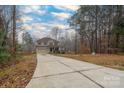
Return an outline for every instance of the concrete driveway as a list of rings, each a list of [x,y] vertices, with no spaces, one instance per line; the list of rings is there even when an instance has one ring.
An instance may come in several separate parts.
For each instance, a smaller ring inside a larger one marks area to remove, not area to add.
[[[59,57],[47,54],[37,54],[37,66],[34,74],[31,80],[27,86],[27,88],[86,88],[102,88],[106,87],[107,88],[112,87],[116,87],[121,88],[119,87],[124,87],[124,71],[121,71],[113,69],[100,66],[92,64],[85,62],[72,59],[69,58]]]

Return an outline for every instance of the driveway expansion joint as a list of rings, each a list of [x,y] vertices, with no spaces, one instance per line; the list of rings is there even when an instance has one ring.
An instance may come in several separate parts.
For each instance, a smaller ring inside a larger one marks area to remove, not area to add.
[[[99,86],[99,87],[104,88],[106,88],[100,84],[92,79],[86,75],[80,72],[77,73],[79,73],[91,81]]]
[[[78,71],[71,71],[73,72],[69,72],[61,73],[57,74],[47,75],[42,76],[34,77],[31,79],[41,78],[53,76],[61,75],[65,74],[74,73]]]
[[[36,69],[35,68],[35,73],[32,78],[32,79],[27,86],[28,87],[102,87],[100,88],[109,87],[124,87],[123,80],[124,82],[123,75],[124,77],[124,73],[121,73],[121,71],[113,70],[110,69],[110,70],[105,67],[104,67],[97,65],[91,65],[88,63],[84,63],[83,61],[78,64],[78,62],[79,61],[75,60],[74,61],[63,59],[55,56],[53,57],[52,55],[38,55],[37,53],[37,59],[38,63]],[[116,81],[121,83],[115,85],[114,81],[112,81],[113,77],[112,76],[114,75],[120,78],[121,79]],[[48,61],[48,63],[45,62],[45,64],[42,64],[43,61]],[[52,63],[50,65],[49,62],[50,62]],[[104,77],[107,77],[105,80]],[[77,62],[77,63],[73,63],[76,62]],[[110,82],[107,81],[109,80]],[[72,82],[67,82],[70,81]],[[49,58],[47,57],[49,56]],[[68,57],[67,59],[69,59]],[[50,61],[54,61],[52,62]],[[67,64],[66,62],[67,60]],[[110,80],[111,78],[111,82]],[[101,70],[102,69],[104,70]],[[109,83],[111,84],[108,84]]]

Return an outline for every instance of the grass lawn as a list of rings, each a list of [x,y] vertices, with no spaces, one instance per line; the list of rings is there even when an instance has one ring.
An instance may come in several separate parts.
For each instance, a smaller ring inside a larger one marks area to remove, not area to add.
[[[0,87],[11,87],[9,88],[14,87],[12,88],[20,87],[22,88],[26,86],[31,79],[32,76],[36,67],[36,54],[20,54],[19,58],[20,57],[19,61],[12,65],[6,67],[2,69],[0,69]]]
[[[104,54],[96,54],[98,55],[84,54],[79,55],[71,54],[60,54],[60,56],[67,57],[79,60],[84,61],[95,64],[103,66],[117,69],[122,70],[124,70],[124,55],[118,55],[110,54],[112,55]]]

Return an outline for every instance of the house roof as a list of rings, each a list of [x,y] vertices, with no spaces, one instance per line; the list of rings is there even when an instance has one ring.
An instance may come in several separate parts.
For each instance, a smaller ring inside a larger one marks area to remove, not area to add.
[[[45,38],[42,38],[36,41],[39,42],[48,42],[49,40],[53,40],[53,41],[58,43],[59,41],[56,40],[48,37],[43,37]]]
[[[37,40],[37,43],[43,43],[41,42],[46,43],[51,40],[56,44],[53,46],[58,46],[59,41],[56,40],[48,37],[43,37],[45,38],[40,38],[42,39]],[[52,46],[51,44],[50,46]]]

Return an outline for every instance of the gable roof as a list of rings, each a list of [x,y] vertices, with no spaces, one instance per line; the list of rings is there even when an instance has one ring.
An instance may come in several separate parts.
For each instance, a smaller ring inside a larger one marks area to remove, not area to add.
[[[44,38],[37,40],[37,43],[39,44],[43,43],[47,44],[48,42],[52,40],[54,42],[54,46],[53,44],[46,45],[49,47],[58,47],[58,45],[59,41],[56,40],[48,37],[44,37]],[[41,45],[37,45],[40,46],[41,46]]]
[[[58,43],[60,42],[56,40],[48,37],[43,37],[45,38],[42,38],[38,40],[37,39],[37,43],[45,42],[46,43],[51,40],[52,40],[56,43]]]

